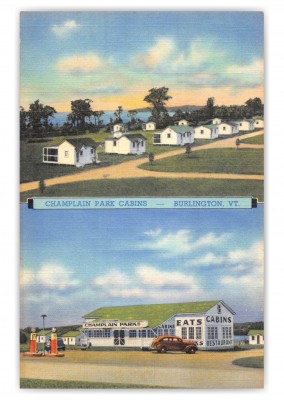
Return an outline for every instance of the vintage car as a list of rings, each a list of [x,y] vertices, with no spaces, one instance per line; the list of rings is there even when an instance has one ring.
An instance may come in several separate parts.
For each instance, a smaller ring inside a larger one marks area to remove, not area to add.
[[[180,351],[185,352],[189,354],[194,354],[198,350],[197,346],[197,342],[194,340],[186,340],[181,338],[177,336],[159,336],[153,340],[150,347],[155,350],[159,353],[165,353],[168,351]]]

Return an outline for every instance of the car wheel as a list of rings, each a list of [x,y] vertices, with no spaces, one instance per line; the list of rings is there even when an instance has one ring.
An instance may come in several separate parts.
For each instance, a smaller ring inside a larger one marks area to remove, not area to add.
[[[166,347],[163,347],[160,349],[160,353],[165,354],[167,352],[167,348]]]
[[[191,348],[186,352],[189,354],[195,354],[196,353],[196,349],[195,348]]]

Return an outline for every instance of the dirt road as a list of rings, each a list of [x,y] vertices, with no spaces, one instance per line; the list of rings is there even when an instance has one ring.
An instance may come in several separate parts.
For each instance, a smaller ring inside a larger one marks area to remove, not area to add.
[[[136,159],[119,164],[78,173],[54,178],[46,179],[44,184],[47,186],[51,186],[81,181],[105,179],[139,178],[155,177],[160,178],[183,178],[198,179],[202,178],[219,179],[228,179],[263,180],[263,175],[229,174],[199,173],[181,173],[167,172],[147,171],[137,167],[147,161],[147,157],[144,158]],[[222,148],[230,148],[235,147],[236,136],[195,147],[192,148],[192,151],[198,151],[207,149]],[[185,153],[184,147],[179,149],[159,154],[155,156],[156,160]],[[20,184],[20,192],[23,192],[36,189],[40,186],[38,181],[31,182]],[[240,139],[243,139],[263,134],[263,130],[242,135]],[[263,148],[263,145],[241,144],[241,148]]]
[[[264,374],[262,369],[246,368],[233,365],[232,361],[237,358],[257,356],[263,355],[263,349],[236,352],[200,352],[194,355],[188,355],[183,353],[161,354],[150,352],[129,351],[125,352],[106,351],[102,352],[85,352],[78,350],[66,351],[64,358],[34,358],[21,356],[20,367],[20,374],[21,378],[71,380],[83,381],[150,385],[179,388],[259,388],[263,387]]]

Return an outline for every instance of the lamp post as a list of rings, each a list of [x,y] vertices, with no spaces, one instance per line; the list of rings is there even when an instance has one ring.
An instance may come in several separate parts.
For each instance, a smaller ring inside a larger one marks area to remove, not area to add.
[[[45,331],[44,319],[48,316],[44,314],[41,315],[41,316],[43,319],[43,355],[45,355],[45,334],[44,329]]]

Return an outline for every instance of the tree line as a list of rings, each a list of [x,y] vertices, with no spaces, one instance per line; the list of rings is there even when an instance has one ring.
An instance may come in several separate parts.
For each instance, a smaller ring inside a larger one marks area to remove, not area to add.
[[[123,106],[118,106],[114,112],[108,123],[104,123],[102,116],[106,113],[102,110],[93,110],[92,105],[93,101],[90,99],[78,99],[71,102],[71,111],[67,116],[66,120],[62,126],[54,125],[52,119],[57,111],[51,106],[42,104],[39,99],[29,105],[29,110],[20,107],[20,132],[21,138],[32,137],[43,137],[49,135],[64,135],[85,133],[87,129],[90,132],[96,132],[104,126],[108,132],[113,124],[123,122],[122,115],[124,111]],[[156,123],[156,128],[161,129],[174,124],[181,119],[186,119],[190,125],[195,126],[202,124],[209,123],[211,119],[216,117],[226,120],[235,120],[243,118],[250,118],[256,115],[263,115],[264,109],[261,99],[257,97],[248,99],[244,105],[216,106],[214,97],[208,98],[206,104],[198,109],[191,112],[178,109],[171,116],[167,107],[167,102],[173,97],[169,95],[169,88],[165,87],[151,88],[143,100],[150,105],[148,108],[150,115],[148,120]],[[129,121],[127,124],[129,130],[136,130],[141,129],[142,120],[138,118],[138,110],[129,110],[127,114]]]

